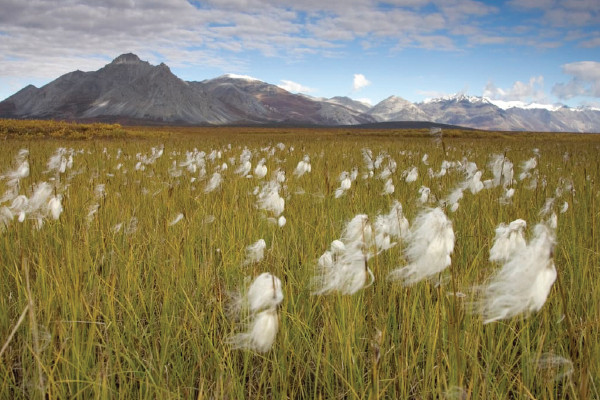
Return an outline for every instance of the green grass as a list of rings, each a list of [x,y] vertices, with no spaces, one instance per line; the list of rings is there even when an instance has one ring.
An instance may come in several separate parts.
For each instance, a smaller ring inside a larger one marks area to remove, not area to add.
[[[450,135],[445,140],[447,155],[421,131],[410,134],[300,131],[216,130],[205,135],[186,132],[176,135],[163,128],[144,139],[143,128],[133,133],[135,140],[118,139],[87,141],[6,139],[0,172],[8,171],[19,148],[30,149],[31,175],[22,182],[21,193],[30,194],[33,184],[51,178],[45,172],[47,159],[61,146],[84,151],[74,156],[74,166],[61,177],[64,211],[58,221],[47,220],[38,231],[32,221],[12,222],[0,236],[0,345],[4,345],[28,303],[32,307],[0,358],[0,398],[298,398],[353,399],[371,398],[568,399],[600,398],[600,279],[599,138],[595,136],[532,136],[497,134],[486,140],[481,132]],[[369,261],[376,278],[374,285],[351,295],[311,296],[316,261],[354,215],[387,213],[394,200],[400,201],[410,222],[419,212],[417,188],[427,185],[438,198],[448,195],[463,178],[456,170],[441,178],[430,178],[421,157],[429,153],[429,167],[438,172],[442,160],[459,161],[466,157],[484,170],[491,154],[504,153],[514,164],[517,178],[520,162],[532,157],[534,148],[539,148],[539,186],[533,191],[517,180],[511,204],[499,204],[500,187],[473,195],[467,191],[456,213],[447,212],[457,237],[451,267],[442,275],[449,278],[440,287],[425,281],[409,287],[385,279],[389,272],[403,263],[401,244]],[[523,217],[530,228],[542,218],[537,213],[565,180],[572,181],[575,192],[563,194],[556,208],[569,201],[569,211],[559,215],[555,259],[558,278],[543,309],[534,315],[483,325],[481,316],[469,312],[473,286],[482,284],[497,267],[487,260],[497,224]],[[228,294],[242,286],[245,276],[255,276],[266,270],[281,278],[285,298],[279,309],[280,325],[275,345],[266,355],[231,348],[225,339],[238,328],[226,313]],[[203,187],[217,165],[238,157],[245,145],[254,152],[253,165],[264,156],[270,175],[277,167],[286,171],[286,227],[277,228],[256,205],[253,190],[259,181],[236,176],[230,164],[220,190],[205,195]],[[360,178],[364,169],[361,148],[389,154],[399,165],[393,176],[396,192],[382,197],[383,180]],[[207,179],[191,183],[189,171],[174,179],[168,172],[173,160],[182,161],[190,150],[222,150],[223,159],[206,165]],[[572,361],[573,373],[556,379],[564,366],[539,369],[535,361],[548,352]],[[265,259],[257,265],[242,266],[246,246],[262,238],[268,243]],[[359,167],[359,176],[346,196],[334,199],[340,172]],[[164,144],[164,155],[143,171],[135,171],[136,153],[149,154],[151,147]],[[311,157],[312,172],[298,179],[292,170],[306,153]],[[418,181],[408,184],[401,177],[401,172],[414,165],[420,169]],[[104,182],[107,196],[100,200],[94,199],[94,187]],[[270,156],[267,151],[280,141],[287,146]],[[98,200],[98,212],[88,221],[88,208]],[[172,227],[167,224],[181,211],[186,218]],[[134,217],[138,230],[126,231]],[[120,161],[115,159],[118,147],[124,152]],[[468,297],[451,296],[456,289]],[[112,228],[121,222],[124,228],[117,232]]]

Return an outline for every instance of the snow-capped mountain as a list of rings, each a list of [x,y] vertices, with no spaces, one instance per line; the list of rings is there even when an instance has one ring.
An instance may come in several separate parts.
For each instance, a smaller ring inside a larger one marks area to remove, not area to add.
[[[432,120],[443,123],[459,125],[481,129],[500,130],[513,130],[515,123],[507,113],[484,98],[460,94],[455,96],[438,98],[416,104],[416,106]]]
[[[513,108],[530,109],[544,109],[550,111],[556,111],[565,106],[561,104],[549,104],[531,103],[527,103],[520,101],[510,101],[486,99],[490,102],[500,108],[505,110]]]
[[[582,108],[574,109],[561,105],[545,105],[532,103],[528,104],[520,102],[504,102],[483,97],[469,96],[462,94],[428,100],[415,104],[434,121],[442,123],[453,124],[480,129],[497,130],[524,131],[588,132],[600,132],[600,111],[589,108]]]
[[[186,82],[174,75],[165,64],[154,66],[132,54],[123,54],[99,70],[90,72],[75,71],[64,75],[40,88],[30,85],[0,103],[0,118],[46,118],[88,121],[113,121],[139,123],[198,124],[274,124],[331,125],[354,125],[401,121],[427,121],[432,123],[455,125],[478,129],[499,130],[600,132],[600,110],[591,108],[574,109],[559,105],[526,104],[519,102],[506,102],[461,94],[433,99],[415,104],[396,96],[391,96],[373,106],[346,97],[320,98],[291,93],[279,87],[248,76],[230,74],[198,82]]]

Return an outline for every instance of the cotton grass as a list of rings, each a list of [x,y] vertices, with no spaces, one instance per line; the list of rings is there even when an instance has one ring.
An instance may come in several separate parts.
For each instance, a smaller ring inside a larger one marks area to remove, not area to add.
[[[336,291],[344,294],[351,295],[362,289],[371,285],[375,279],[371,270],[368,266],[368,260],[371,256],[370,249],[373,232],[367,215],[359,214],[347,223],[341,239],[332,242],[330,250],[326,251],[319,259],[318,266],[318,274],[313,280],[314,294],[328,294]]]
[[[404,256],[408,262],[406,266],[395,269],[388,275],[391,280],[399,280],[406,285],[410,285],[425,279],[431,278],[441,272],[451,264],[451,255],[453,251],[455,238],[452,224],[440,207],[424,210],[417,216],[407,237],[407,246],[404,251]]]
[[[553,259],[553,250],[556,243],[555,235],[556,223],[556,214],[548,221],[537,224],[534,228],[534,235],[527,245],[523,245],[518,230],[521,226],[516,226],[517,231],[509,232],[504,231],[498,240],[505,243],[498,246],[493,258],[504,262],[500,270],[493,275],[490,281],[483,289],[482,298],[479,304],[479,308],[486,324],[502,319],[511,318],[520,314],[526,314],[538,311],[543,307],[557,274]]]
[[[246,330],[229,337],[228,341],[234,349],[246,349],[256,351],[262,353],[269,351],[275,341],[279,326],[277,311],[277,306],[283,301],[283,295],[281,281],[276,277],[270,273],[264,272],[257,277],[252,283],[244,296],[239,296],[234,300],[235,304],[233,305],[235,313],[247,311],[248,315],[244,323]]]

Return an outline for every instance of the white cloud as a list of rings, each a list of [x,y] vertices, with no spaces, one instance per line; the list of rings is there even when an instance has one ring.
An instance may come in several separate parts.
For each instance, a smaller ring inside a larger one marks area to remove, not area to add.
[[[296,93],[308,93],[313,92],[316,90],[315,89],[308,87],[296,82],[294,82],[290,80],[283,80],[279,81],[281,82],[278,86],[283,89],[289,92]]]
[[[354,74],[353,85],[354,92],[355,91],[357,91],[365,87],[370,85],[372,83],[362,74]]]
[[[483,92],[483,96],[496,100],[511,101],[534,102],[547,102],[548,100],[544,90],[544,80],[543,76],[535,76],[530,78],[528,82],[515,81],[509,89],[497,88],[493,82],[488,82]]]
[[[353,99],[360,102],[366,105],[371,106],[374,104],[370,98],[356,98],[358,99]]]
[[[600,62],[590,61],[582,61],[562,65],[562,72],[573,77],[568,83],[559,83],[555,85],[552,90],[553,94],[562,99],[568,99],[579,96],[592,97],[600,97]]]

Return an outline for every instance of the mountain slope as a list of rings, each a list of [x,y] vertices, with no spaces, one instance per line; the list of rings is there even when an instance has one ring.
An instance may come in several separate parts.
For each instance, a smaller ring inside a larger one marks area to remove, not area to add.
[[[283,122],[307,124],[336,125],[375,122],[371,118],[341,105],[309,100],[304,96],[292,94],[276,86],[264,82],[227,75],[202,82],[186,82],[175,76],[165,64],[153,66],[132,54],[123,54],[98,71],[88,72],[75,71],[62,76],[39,89],[32,86],[27,87],[0,103],[0,116],[14,118],[93,119],[126,119],[173,123],[198,124],[264,123]]]
[[[153,66],[132,54],[125,54],[118,57],[109,64],[97,71],[91,72],[76,71],[62,76],[37,90],[21,91],[4,101],[15,104],[14,117],[29,118],[86,119],[116,117],[176,123],[193,121],[197,123],[213,123],[226,122],[228,118],[210,107],[211,100],[201,88],[190,85],[175,76],[165,64]]]
[[[371,108],[367,113],[382,122],[393,121],[427,121],[431,120],[430,116],[428,115],[412,103],[402,98],[395,96],[390,96]]]
[[[164,64],[154,66],[132,54],[123,54],[99,70],[88,72],[76,71],[68,73],[40,88],[29,85],[0,103],[0,118],[47,118],[91,121],[95,120],[146,123],[194,124],[274,124],[329,125],[356,125],[404,121],[420,121],[489,130],[548,131],[600,132],[600,110],[587,108],[571,109],[567,107],[492,101],[486,98],[457,95],[414,104],[400,97],[391,96],[372,107],[366,104],[346,97],[320,98],[291,93],[277,86],[248,77],[233,75],[226,75],[202,81],[187,82],[180,79]]]
[[[544,131],[567,132],[600,132],[600,111],[591,109],[571,109],[567,107],[558,107],[552,108],[540,106],[511,107],[504,109],[497,106],[491,100],[480,97],[457,95],[427,101],[415,105],[429,117],[431,121],[480,129],[516,131]]]

